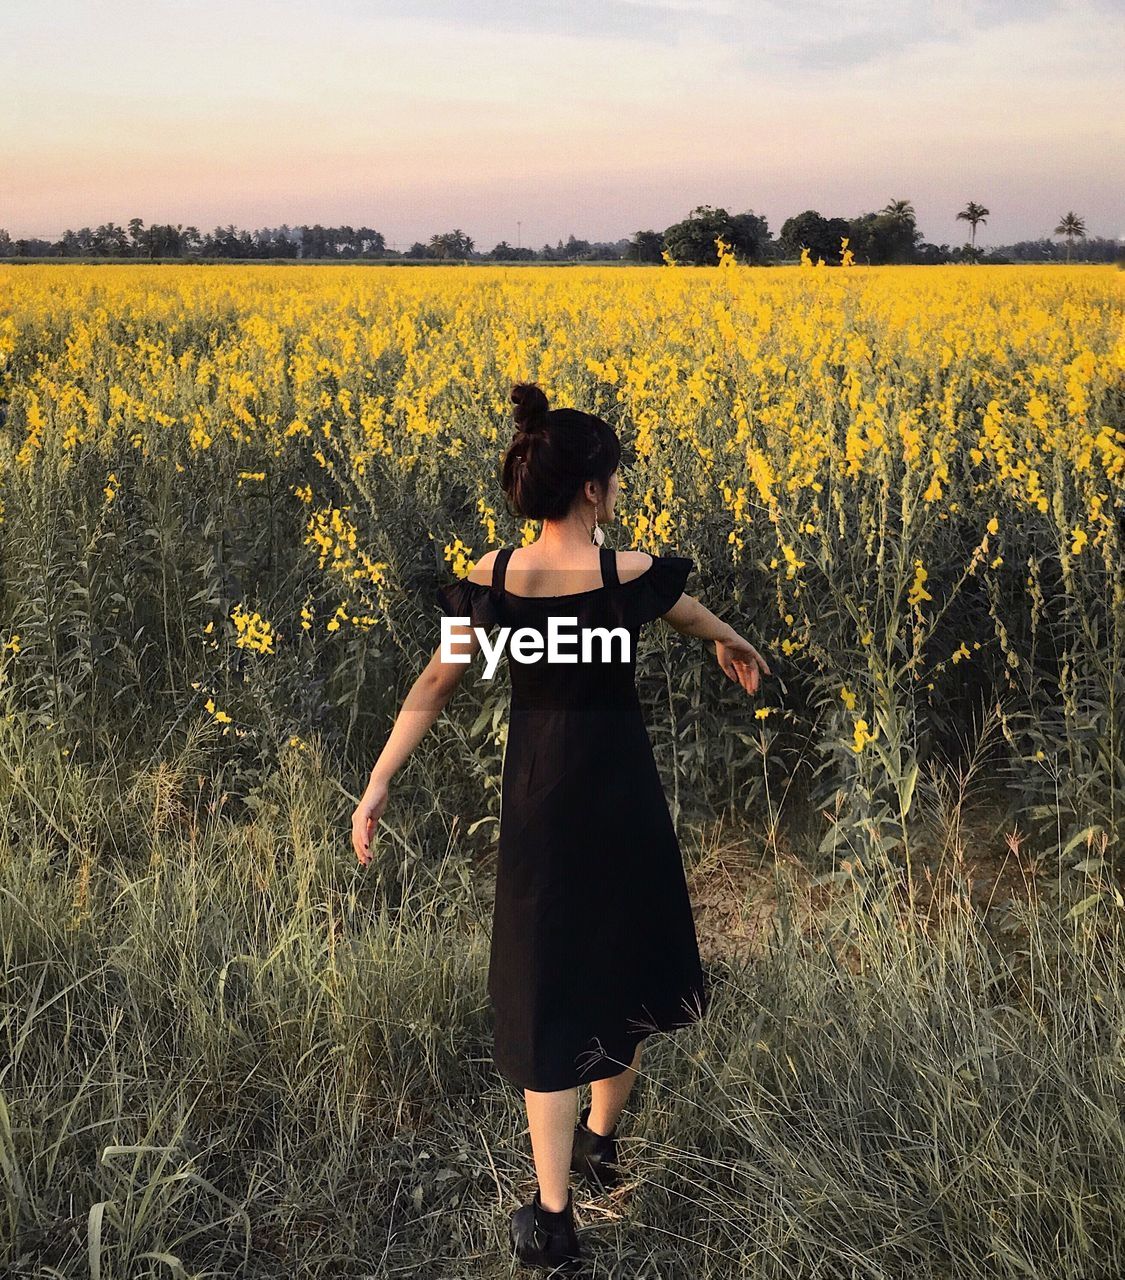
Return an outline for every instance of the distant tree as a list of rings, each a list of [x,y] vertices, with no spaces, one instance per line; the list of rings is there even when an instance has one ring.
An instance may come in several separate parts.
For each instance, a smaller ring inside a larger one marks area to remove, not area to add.
[[[985,222],[990,212],[987,208],[970,200],[963,211],[957,212],[956,219],[965,220],[971,224],[971,245],[975,250],[975,234],[978,223]]]
[[[501,261],[520,261],[535,260],[535,251],[529,247],[524,246],[518,247],[511,246],[506,240],[502,240],[493,247],[486,256],[491,259]]]
[[[1069,263],[1071,256],[1071,251],[1074,238],[1086,238],[1086,229],[1084,220],[1072,211],[1064,215],[1052,234],[1065,236],[1067,240],[1067,262]]]
[[[576,260],[590,255],[590,241],[578,239],[570,233],[562,254],[564,260]]]
[[[895,218],[912,223],[916,221],[916,215],[913,205],[909,200],[900,199],[889,202],[881,212]]]
[[[798,256],[802,248],[807,248],[813,260],[823,258],[826,263],[838,263],[841,257],[841,240],[849,235],[849,223],[840,217],[824,218],[816,210],[807,210],[790,218],[782,226],[778,239],[779,245],[788,256]]]
[[[365,256],[379,257],[383,256],[386,247],[384,234],[369,227],[359,227],[355,233],[361,254]]]
[[[902,264],[915,261],[917,248],[923,236],[916,226],[913,208],[909,201],[893,201],[878,213],[868,212],[848,222],[849,246],[857,259],[872,265],[894,263]]]
[[[916,247],[922,237],[916,225],[916,215],[914,207],[910,201],[905,199],[897,199],[889,202],[876,217],[871,228],[874,244],[883,261],[891,263],[908,263],[914,260]]]
[[[631,261],[656,263],[661,261],[661,253],[665,246],[663,234],[652,230],[640,230],[635,232],[623,256]]]
[[[914,262],[925,265],[935,265],[945,262],[951,261],[951,252],[948,244],[935,245],[929,242],[923,242],[917,245]]]
[[[770,241],[770,235],[767,219],[763,216],[746,211],[732,216],[730,220],[730,237],[723,237],[729,243],[736,258],[744,259],[749,262],[760,262],[765,259],[767,247]]]
[[[147,250],[144,229],[144,221],[138,217],[134,217],[127,222],[132,251],[135,256],[141,256],[147,252],[150,257],[152,252]]]
[[[219,258],[240,260],[252,257],[254,246],[253,241],[248,231],[240,231],[231,223],[224,227],[216,227],[212,233],[204,239],[203,250],[205,255]]]
[[[148,228],[147,236],[150,257],[179,257],[183,255],[183,224],[154,224]]]
[[[584,260],[593,261],[611,261],[620,260],[623,255],[623,248],[620,241],[595,241],[590,243],[588,248],[581,256]],[[627,247],[627,240],[624,247]]]
[[[458,228],[451,232],[436,234],[429,241],[429,256],[439,259],[464,259],[472,256],[474,249],[474,244],[471,238],[467,236]]]
[[[111,221],[97,228],[93,233],[93,251],[97,256],[120,257],[129,256],[130,244],[125,228],[116,224]]]
[[[569,233],[566,243],[546,244],[538,251],[501,242],[485,255],[477,251],[471,238],[458,228],[401,251],[389,248],[382,233],[370,227],[281,226],[241,230],[229,223],[203,236],[197,227],[178,224],[146,224],[138,216],[122,226],[111,221],[94,228],[66,229],[56,242],[32,237],[16,239],[0,228],[0,257],[188,258],[202,256],[231,259],[324,258],[385,258],[573,261],[616,260],[659,262],[667,250],[675,261],[717,263],[714,241],[721,236],[743,260],[766,261],[807,248],[812,255],[833,263],[839,260],[841,240],[846,237],[857,262],[1062,261],[1063,247],[1048,237],[994,248],[987,254],[975,245],[975,228],[986,220],[990,211],[973,201],[956,217],[973,227],[970,242],[953,249],[923,241],[909,200],[894,200],[877,213],[869,212],[851,219],[825,218],[811,209],[787,219],[777,240],[771,239],[765,219],[749,211],[731,216],[725,209],[698,205],[687,219],[662,233],[649,229],[612,241],[589,241]],[[1117,239],[1087,236],[1084,220],[1071,212],[1062,219],[1054,234],[1067,236],[1066,261],[1122,262],[1125,246]]]
[[[718,265],[716,239],[720,237],[730,245],[735,256],[743,260],[761,261],[769,235],[765,217],[748,212],[732,216],[724,209],[703,205],[694,208],[688,218],[667,228],[664,233],[664,247],[677,262],[699,265]]]

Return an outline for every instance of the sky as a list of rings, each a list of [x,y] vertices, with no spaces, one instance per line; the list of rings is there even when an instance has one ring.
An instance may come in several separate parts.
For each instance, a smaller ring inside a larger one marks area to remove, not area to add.
[[[1069,209],[1085,218],[1088,234],[1124,238],[1125,0],[564,0],[194,0],[4,0],[0,45],[0,225],[16,238],[132,218],[211,228],[309,224],[371,226],[398,249],[456,227],[485,252],[500,240],[537,248],[560,239],[614,240],[681,220],[701,203],[764,215],[775,235],[786,218],[808,209],[844,218],[909,198],[927,241],[960,245],[969,231],[955,216],[972,199],[991,210],[976,239],[983,246],[1048,235]]]

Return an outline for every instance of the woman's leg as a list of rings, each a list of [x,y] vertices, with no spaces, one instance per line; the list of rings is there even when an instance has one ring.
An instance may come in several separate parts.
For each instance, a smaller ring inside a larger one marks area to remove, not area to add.
[[[637,1044],[631,1064],[616,1076],[590,1082],[591,1094],[590,1111],[586,1121],[586,1126],[599,1135],[607,1135],[612,1131],[628,1098],[637,1074],[643,1042]]]
[[[549,1212],[562,1212],[567,1203],[573,1140],[577,1116],[578,1088],[547,1092],[524,1090],[534,1161],[539,1185],[541,1205]]]

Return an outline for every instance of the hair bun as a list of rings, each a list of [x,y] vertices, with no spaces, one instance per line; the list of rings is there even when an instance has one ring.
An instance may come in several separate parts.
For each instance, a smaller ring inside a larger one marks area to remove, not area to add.
[[[549,408],[546,394],[536,383],[515,383],[511,389],[510,398],[515,407],[513,415],[517,432],[533,434],[543,425]]]

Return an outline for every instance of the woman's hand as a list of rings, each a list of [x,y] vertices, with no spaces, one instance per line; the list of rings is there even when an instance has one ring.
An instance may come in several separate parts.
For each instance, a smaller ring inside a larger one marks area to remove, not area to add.
[[[752,695],[758,691],[760,680],[760,673],[766,675],[771,674],[768,664],[758,651],[744,638],[736,635],[735,639],[729,642],[715,641],[716,658],[723,671],[733,680],[738,681],[746,692]]]
[[[371,856],[370,843],[376,826],[385,809],[389,796],[388,783],[372,778],[352,815],[352,840],[359,862],[363,865],[367,865]]]

